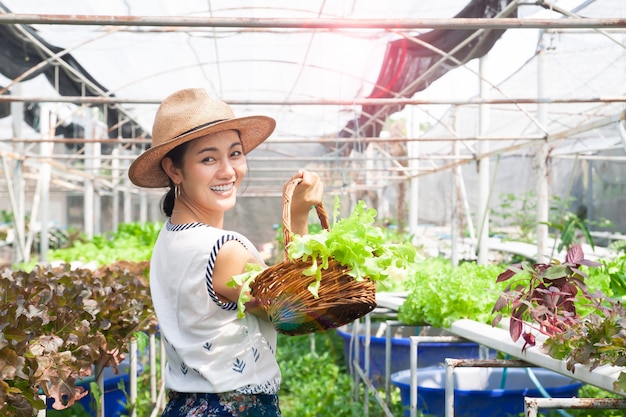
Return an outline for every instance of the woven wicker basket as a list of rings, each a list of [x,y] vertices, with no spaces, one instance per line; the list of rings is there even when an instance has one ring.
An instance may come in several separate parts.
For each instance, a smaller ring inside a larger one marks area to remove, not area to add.
[[[307,289],[316,277],[302,275],[303,270],[311,266],[310,260],[306,262],[300,260],[290,261],[287,256],[287,247],[291,241],[290,218],[291,199],[298,180],[288,182],[283,195],[283,210],[282,215],[285,252],[283,261],[266,269],[257,276],[251,286],[251,292],[266,312],[277,331],[289,335],[301,335],[334,328],[347,324],[371,312],[376,306],[375,282],[368,280],[356,281],[353,277],[347,274],[348,268],[330,258],[328,268],[322,271],[322,277],[317,298]],[[328,230],[329,226],[327,214],[321,203],[315,207],[322,227]]]

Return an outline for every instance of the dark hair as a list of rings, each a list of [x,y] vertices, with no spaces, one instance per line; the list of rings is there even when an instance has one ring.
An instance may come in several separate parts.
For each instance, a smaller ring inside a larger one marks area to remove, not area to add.
[[[175,195],[175,185],[172,180],[168,176],[169,185],[169,189],[162,199],[161,204],[161,209],[164,215],[168,217],[171,217],[174,206],[176,196]],[[172,161],[175,167],[181,168],[183,164],[183,157],[186,151],[189,142],[185,142],[171,150],[164,156],[169,157]]]

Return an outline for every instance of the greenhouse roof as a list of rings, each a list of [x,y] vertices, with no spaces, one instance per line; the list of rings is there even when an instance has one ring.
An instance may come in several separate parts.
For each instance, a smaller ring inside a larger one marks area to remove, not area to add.
[[[261,177],[248,194],[269,193],[294,167],[308,166],[327,170],[327,183],[339,190],[349,188],[359,173],[346,173],[345,160],[362,158],[368,145],[376,146],[371,155],[388,161],[385,181],[397,181],[431,171],[408,172],[406,149],[395,150],[389,146],[421,138],[420,158],[430,158],[432,172],[480,158],[476,139],[492,139],[490,154],[525,151],[546,140],[559,145],[554,154],[591,153],[616,148],[624,155],[624,107],[626,92],[626,3],[622,0],[576,0],[526,3],[509,0],[442,0],[437,2],[356,0],[346,1],[257,1],[243,0],[199,1],[67,0],[61,3],[41,0],[2,0],[1,26],[0,85],[27,106],[20,140],[15,140],[15,125],[10,117],[0,118],[0,147],[9,156],[41,157],[26,140],[38,138],[39,107],[52,97],[58,137],[80,138],[93,121],[80,103],[108,104],[104,137],[125,139],[121,155],[124,165],[146,145],[135,140],[148,137],[158,102],[177,89],[198,85],[232,105],[237,115],[264,114],[277,118],[277,130],[268,142],[249,156]],[[53,168],[65,185],[79,182],[60,165]],[[453,142],[463,139],[459,160],[432,157],[451,154]],[[78,146],[66,145],[66,151],[80,159],[81,141]],[[400,130],[389,125],[387,117],[407,122]],[[480,122],[480,103],[488,106],[490,116]],[[482,17],[501,19],[502,26],[489,25]],[[78,170],[82,164],[70,159],[67,163]],[[9,38],[19,41],[10,48],[5,46]],[[53,62],[48,71],[38,61]],[[103,144],[102,154],[109,154],[112,148]],[[93,100],[75,100],[79,96],[89,97]]]

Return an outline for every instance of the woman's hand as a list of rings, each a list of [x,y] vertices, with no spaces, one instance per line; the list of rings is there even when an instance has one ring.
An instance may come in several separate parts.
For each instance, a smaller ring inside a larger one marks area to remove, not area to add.
[[[324,188],[323,183],[316,173],[301,169],[287,182],[297,179],[301,180],[294,190],[291,205],[291,229],[293,233],[302,235],[308,233],[308,215],[311,208],[316,205],[322,202]]]

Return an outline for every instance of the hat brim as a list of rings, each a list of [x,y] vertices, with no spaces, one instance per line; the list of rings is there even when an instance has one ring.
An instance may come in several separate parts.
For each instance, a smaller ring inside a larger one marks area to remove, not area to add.
[[[159,188],[169,186],[169,178],[163,170],[161,164],[162,159],[174,148],[188,141],[216,132],[228,130],[235,130],[239,132],[244,154],[248,153],[257,147],[271,135],[275,128],[276,122],[273,118],[265,116],[246,116],[217,122],[182,135],[150,148],[137,157],[130,165],[128,175],[131,181],[138,186],[148,188]]]

